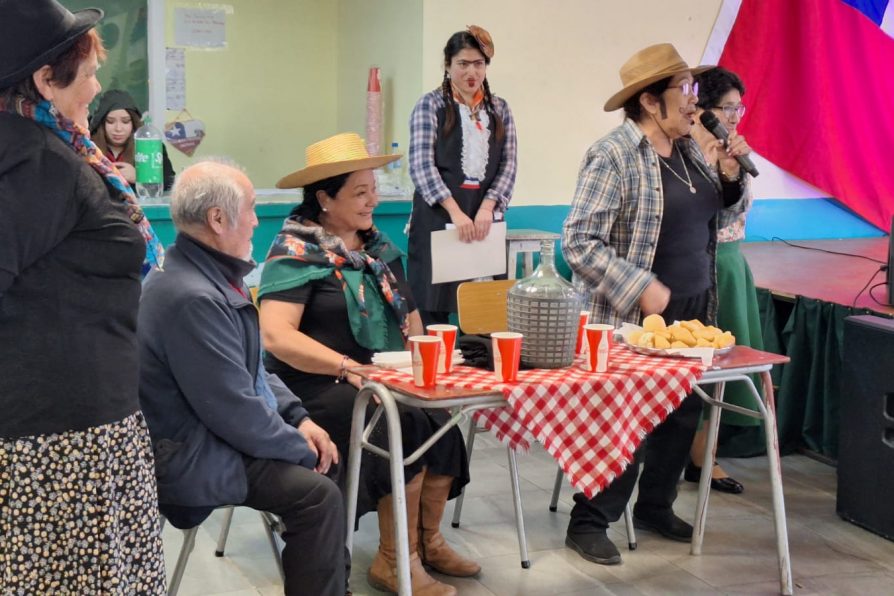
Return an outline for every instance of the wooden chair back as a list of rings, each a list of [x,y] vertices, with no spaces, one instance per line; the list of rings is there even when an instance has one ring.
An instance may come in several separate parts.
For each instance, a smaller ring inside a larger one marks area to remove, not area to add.
[[[459,326],[465,334],[486,334],[499,331],[504,331],[508,330],[507,311],[508,290],[515,284],[517,280],[499,280],[495,281],[482,281],[464,282],[458,286],[457,295]]]

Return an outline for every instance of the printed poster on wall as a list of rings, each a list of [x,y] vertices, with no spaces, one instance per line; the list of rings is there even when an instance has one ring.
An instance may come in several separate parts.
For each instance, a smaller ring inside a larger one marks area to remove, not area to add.
[[[175,8],[174,13],[175,44],[180,46],[209,49],[220,49],[226,47],[226,19],[227,9],[222,6],[218,8]]]

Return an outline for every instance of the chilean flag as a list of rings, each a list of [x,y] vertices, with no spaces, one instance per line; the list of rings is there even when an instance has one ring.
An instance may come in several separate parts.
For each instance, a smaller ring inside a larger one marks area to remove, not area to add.
[[[746,86],[745,104],[749,107],[738,129],[756,152],[776,165],[824,191],[879,228],[888,232],[894,213],[894,15],[894,0],[724,0],[705,54],[705,62],[716,63],[740,75]]]

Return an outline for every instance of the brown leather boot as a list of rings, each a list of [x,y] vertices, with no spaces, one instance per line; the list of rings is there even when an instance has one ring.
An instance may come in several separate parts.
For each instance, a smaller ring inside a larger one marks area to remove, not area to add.
[[[458,554],[446,541],[440,531],[440,524],[454,478],[450,476],[426,473],[422,485],[420,519],[420,555],[424,564],[443,574],[458,577],[468,577],[477,575],[481,569],[479,564]]]
[[[424,473],[417,474],[406,486],[409,540],[411,585],[413,596],[455,596],[457,592],[452,586],[437,581],[426,572],[417,553],[418,541],[419,505]],[[398,590],[396,563],[394,527],[392,495],[380,499],[377,505],[380,535],[380,543],[378,551],[368,571],[367,579],[369,584],[376,589],[396,594]]]

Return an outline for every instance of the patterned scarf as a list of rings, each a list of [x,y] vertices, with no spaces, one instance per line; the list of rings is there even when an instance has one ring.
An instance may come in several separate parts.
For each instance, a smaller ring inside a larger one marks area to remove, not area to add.
[[[146,255],[141,272],[144,277],[153,267],[163,268],[164,250],[148,219],[139,206],[135,194],[128,183],[109,160],[96,146],[91,139],[87,130],[61,115],[49,101],[44,100],[36,104],[20,96],[8,106],[0,99],[0,111],[7,111],[35,121],[49,129],[73,149],[91,167],[100,175],[111,189],[118,193],[118,199],[126,203],[130,219],[139,229],[146,243]]]
[[[302,286],[308,282],[328,277],[333,271],[343,290],[348,308],[348,316],[354,336],[359,344],[371,350],[394,349],[402,350],[409,331],[407,301],[399,292],[396,279],[386,263],[400,256],[400,251],[374,227],[368,233],[363,248],[358,251],[348,250],[341,238],[325,231],[322,227],[296,215],[286,219],[283,229],[274,240],[265,264],[259,289],[259,298],[267,294]],[[390,308],[390,316],[383,307],[381,297]],[[375,292],[372,297],[367,294],[368,290]]]
[[[469,109],[471,118],[476,121],[478,120],[480,111],[484,106],[485,95],[482,87],[478,89],[473,96],[471,103],[467,103],[459,91],[458,87],[451,82],[453,97],[456,102],[460,104],[467,105]]]

